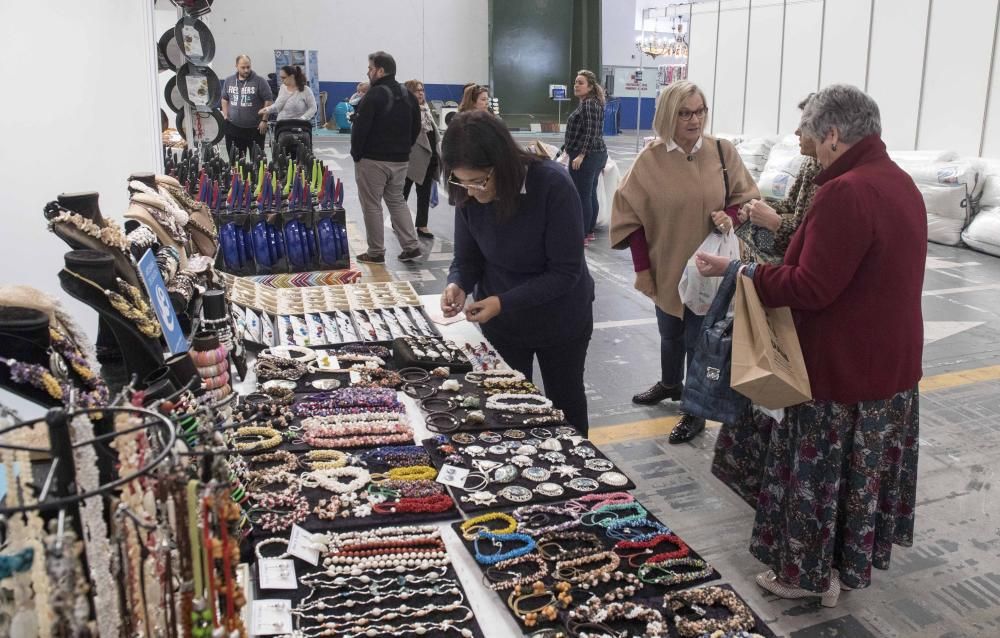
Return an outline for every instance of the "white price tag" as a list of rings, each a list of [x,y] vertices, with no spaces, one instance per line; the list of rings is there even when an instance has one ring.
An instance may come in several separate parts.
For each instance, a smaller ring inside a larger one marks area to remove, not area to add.
[[[263,600],[253,600],[251,634],[257,636],[292,633],[293,627],[290,600],[274,599],[267,599]]]
[[[352,384],[358,384],[361,380],[361,374],[356,371],[350,371],[349,376],[350,376],[350,380]]]
[[[313,565],[318,565],[319,559],[319,550],[312,547],[313,541],[312,534],[297,525],[293,525],[288,545],[287,553],[303,560]]]
[[[436,480],[438,482],[450,486],[458,488],[464,488],[465,483],[470,472],[468,468],[461,468],[446,464],[441,467]]]
[[[258,562],[259,576],[259,585],[261,589],[298,589],[294,565],[294,561],[287,559],[263,559]]]

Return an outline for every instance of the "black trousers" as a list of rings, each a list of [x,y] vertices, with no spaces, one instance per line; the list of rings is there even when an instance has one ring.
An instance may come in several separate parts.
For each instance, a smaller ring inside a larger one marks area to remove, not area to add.
[[[417,202],[417,210],[415,222],[415,227],[419,228],[423,228],[427,227],[430,204],[430,199],[434,181],[432,177],[436,169],[436,159],[432,159],[424,178],[423,184],[416,184]],[[406,178],[403,191],[404,199],[408,199],[414,182],[410,179]]]
[[[225,137],[227,149],[236,148],[238,153],[243,154],[253,149],[254,142],[263,150],[265,142],[265,134],[259,132],[258,127],[247,128],[239,127],[227,120],[225,127]]]
[[[533,376],[534,358],[537,357],[546,396],[552,400],[554,407],[563,411],[567,421],[578,429],[585,437],[589,429],[589,421],[584,382],[585,361],[588,347],[592,334],[592,323],[585,335],[572,341],[554,346],[537,348],[529,348],[502,342],[502,337],[484,328],[484,334],[495,347],[497,351],[511,367],[523,373],[530,382]]]

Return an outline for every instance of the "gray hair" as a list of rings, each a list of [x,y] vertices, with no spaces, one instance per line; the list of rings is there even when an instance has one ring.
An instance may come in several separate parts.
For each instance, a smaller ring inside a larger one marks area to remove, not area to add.
[[[802,114],[801,129],[815,139],[822,141],[830,131],[836,128],[842,141],[847,144],[853,144],[870,135],[881,135],[881,125],[879,107],[871,97],[856,87],[845,84],[834,84],[821,90],[809,98]]]

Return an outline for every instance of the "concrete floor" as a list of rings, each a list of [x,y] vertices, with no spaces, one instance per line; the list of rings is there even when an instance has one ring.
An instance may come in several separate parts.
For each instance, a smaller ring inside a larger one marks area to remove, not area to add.
[[[637,498],[674,528],[714,565],[779,635],[801,638],[1000,637],[1000,499],[992,488],[1000,463],[1000,260],[971,250],[930,245],[925,284],[925,380],[922,385],[922,431],[917,529],[914,548],[895,548],[891,570],[875,572],[871,588],[843,594],[838,608],[825,609],[816,601],[784,601],[765,593],[754,584],[753,576],[764,568],[747,552],[754,512],[709,473],[717,429],[711,427],[690,445],[670,446],[665,436],[676,422],[676,403],[646,409],[630,403],[630,397],[656,380],[658,373],[658,338],[651,302],[632,289],[632,269],[628,253],[610,250],[605,235],[598,234],[598,241],[586,253],[597,287],[594,336],[589,352],[586,379],[594,441],[638,483]],[[394,260],[399,247],[387,227],[388,262],[384,268],[365,269],[367,277],[409,279],[421,295],[441,292],[451,257],[453,212],[444,202],[431,211],[430,226],[437,238],[424,241],[425,259],[408,264]],[[346,138],[316,138],[317,155],[329,163],[345,182],[345,204],[357,238],[364,237]],[[609,138],[609,151],[624,172],[635,156],[633,137]],[[363,252],[362,239],[354,239],[352,253]],[[525,144],[541,136],[518,136]],[[544,135],[550,143],[559,144],[559,139]]]

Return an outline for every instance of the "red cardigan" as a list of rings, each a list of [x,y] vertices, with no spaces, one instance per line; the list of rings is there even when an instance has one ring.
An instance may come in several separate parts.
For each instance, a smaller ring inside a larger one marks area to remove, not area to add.
[[[816,177],[817,191],[809,213],[793,237],[781,266],[758,266],[753,279],[762,302],[769,307],[792,307],[814,399],[851,404],[887,398],[915,386],[922,375],[923,326],[921,301],[927,246],[927,222],[924,202],[912,179],[889,158],[883,142],[878,136],[865,137]]]

